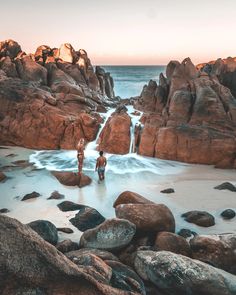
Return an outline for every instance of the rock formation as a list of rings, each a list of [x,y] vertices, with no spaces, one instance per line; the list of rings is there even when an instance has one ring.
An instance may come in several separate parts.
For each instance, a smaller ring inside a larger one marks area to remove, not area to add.
[[[96,111],[102,108],[104,111],[104,106],[114,105],[115,94],[113,89],[114,85],[112,77],[101,68],[97,68],[95,71],[85,50],[81,49],[77,51],[69,44],[63,44],[59,49],[50,47],[45,45],[39,46],[34,54],[27,54],[22,51],[20,45],[16,42],[12,40],[0,42],[0,102],[1,106],[0,115],[0,144],[25,146],[29,148],[48,149],[55,149],[59,148],[70,149],[75,148],[76,144],[82,136],[87,142],[95,139],[102,119]]]
[[[232,77],[236,77],[236,59],[229,59],[222,61],[218,60],[214,64],[195,67],[189,58],[180,63],[177,61],[172,61],[167,65],[166,72],[166,77],[161,73],[158,86],[155,81],[150,81],[148,85],[145,85],[141,94],[137,99],[135,103],[135,107],[145,112],[141,120],[144,126],[140,134],[139,154],[143,155],[173,160],[177,160],[191,163],[212,164],[222,168],[232,167],[236,167],[236,157],[235,153],[236,147],[236,103],[235,94],[236,80]]]

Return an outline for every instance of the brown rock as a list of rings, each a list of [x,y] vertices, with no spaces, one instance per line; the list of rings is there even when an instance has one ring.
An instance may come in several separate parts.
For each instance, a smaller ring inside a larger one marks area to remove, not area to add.
[[[190,245],[192,250],[193,258],[210,264],[216,267],[224,270],[233,274],[236,274],[236,256],[235,252],[236,246],[236,236],[233,234],[224,234],[226,235],[208,236],[202,236],[198,235],[194,237],[194,238],[190,240]]]
[[[145,198],[137,193],[129,191],[125,191],[121,193],[116,200],[113,205],[114,208],[118,206],[118,205],[125,204],[139,204],[154,203],[149,200]]]
[[[61,253],[53,246],[48,243],[41,238],[31,229],[27,226],[23,225],[14,219],[0,215],[0,229],[1,241],[0,245],[1,251],[1,266],[5,271],[0,273],[0,292],[4,295],[8,295],[19,294],[19,290],[40,289],[44,290],[45,294],[49,294],[56,295],[60,294],[69,295],[108,295],[112,294],[117,295],[138,295],[138,293],[132,293],[123,291],[119,289],[109,286],[108,280],[101,281],[101,276],[95,264],[92,264],[90,268],[84,263],[78,266]],[[110,269],[109,266],[100,263],[105,266],[100,269],[100,272],[106,273],[106,270]]]
[[[65,62],[72,63],[73,63],[75,58],[76,58],[76,54],[74,49],[71,44],[67,43],[63,44],[62,44],[59,49],[59,57],[58,55],[59,59],[60,59]]]
[[[73,242],[69,239],[68,239],[66,240],[65,240],[61,242],[59,242],[56,246],[56,247],[60,252],[65,253],[72,251],[78,250],[79,249],[79,245],[77,243]]]
[[[123,204],[119,205],[115,208],[117,217],[120,218],[126,219],[135,224],[138,230],[145,231],[158,232],[162,231],[175,232],[175,222],[174,217],[169,208],[162,204]]]
[[[191,257],[191,250],[188,242],[182,237],[173,233],[165,232],[161,232],[157,234],[154,246],[157,247],[158,251],[169,251],[174,253],[179,254],[186,256]]]
[[[12,59],[16,57],[21,51],[21,48],[19,44],[13,40],[10,39],[5,41],[0,42],[0,58],[3,57],[9,56]]]
[[[51,173],[59,180],[60,184],[61,183],[68,186],[79,186],[80,188],[90,184],[92,180],[86,175],[82,174],[81,176],[77,176],[79,175],[72,172],[57,172],[55,171]]]
[[[14,78],[18,77],[18,73],[17,73],[15,64],[12,62],[9,56],[7,56],[0,59],[0,69],[1,69],[5,72],[8,77],[10,77]]]
[[[205,227],[209,227],[215,225],[215,220],[213,216],[207,212],[205,211],[200,211],[194,210],[196,211],[190,211],[183,214],[182,213],[182,217],[184,217],[187,222],[193,223],[197,225]]]
[[[119,259],[113,254],[107,251],[103,250],[96,249],[90,248],[81,248],[81,249],[74,251],[73,251],[66,253],[66,255],[69,259],[73,261],[74,258],[84,256],[82,255],[92,254],[102,259],[102,260],[119,261]]]
[[[113,113],[113,114],[108,120],[105,125],[105,126],[102,131],[99,138],[99,150],[102,150],[106,152],[118,154],[126,154],[129,152],[130,142],[130,130],[131,120],[128,114],[124,113]]]

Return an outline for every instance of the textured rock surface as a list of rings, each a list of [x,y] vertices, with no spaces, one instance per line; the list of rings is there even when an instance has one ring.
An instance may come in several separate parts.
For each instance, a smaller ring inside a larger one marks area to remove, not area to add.
[[[91,229],[97,226],[105,221],[105,219],[96,209],[89,207],[83,207],[75,216],[75,217],[70,219],[70,222],[77,228],[81,231],[83,232],[89,229]]]
[[[137,204],[154,203],[150,201],[137,193],[129,191],[125,191],[121,193],[116,200],[113,205],[114,208],[121,204]]]
[[[126,154],[129,152],[130,144],[130,132],[131,120],[129,116],[126,112],[122,111],[123,112],[117,112],[113,113],[109,119],[107,121],[101,133],[100,134],[98,141],[99,145],[99,150],[102,150],[109,153],[122,154]]]
[[[232,183],[228,182],[225,182],[215,187],[215,189],[222,190],[228,190],[234,192],[236,192],[236,188]]]
[[[146,231],[157,232],[164,231],[175,232],[175,222],[174,217],[172,213],[169,208],[162,204],[121,204],[115,208],[117,217],[120,218],[126,219],[135,224],[138,230],[142,231]]]
[[[6,175],[2,172],[0,172],[0,182],[6,179]]]
[[[79,210],[85,207],[85,205],[78,204],[70,201],[64,201],[62,202],[57,205],[60,210],[64,212],[68,211],[72,211]]]
[[[57,229],[55,225],[49,221],[45,220],[37,220],[26,224],[32,229],[36,232],[46,241],[53,245],[56,245],[58,241],[58,236]]]
[[[161,73],[158,86],[155,81],[150,81],[148,85],[145,85],[141,94],[135,103],[136,107],[144,112],[142,119],[144,126],[141,133],[140,142],[138,149],[140,154],[148,156],[194,163],[213,164],[220,168],[231,168],[235,167],[236,132],[235,133],[236,121],[236,80],[232,78],[232,70],[236,74],[236,60],[224,61],[225,65],[223,73],[220,64],[214,65],[215,69],[209,73],[196,69],[189,58],[180,63],[177,61],[172,61],[167,65],[166,72],[166,79]]]
[[[63,184],[63,185],[72,186],[79,186],[80,188],[90,184],[92,181],[90,177],[84,174],[79,175],[75,173],[71,172],[59,172],[55,171],[51,173],[59,180],[59,182]]]
[[[69,149],[74,149],[79,139],[83,137],[87,141],[91,141],[95,139],[99,128],[100,119],[98,115],[92,112],[102,107],[112,104],[115,97],[113,88],[114,84],[112,78],[102,68],[98,76],[104,77],[104,85],[100,86],[98,78],[85,51],[83,50],[75,51],[71,44],[62,44],[60,48],[51,48],[45,45],[39,46],[34,54],[26,54],[22,52],[19,44],[12,40],[0,42],[0,86],[1,90],[0,97],[1,108],[0,113],[0,144],[17,145],[30,148],[49,149],[56,149],[60,148]]]
[[[128,292],[110,286],[108,281],[101,281],[101,277],[94,265],[89,269],[84,264],[77,265],[71,261],[53,246],[46,242],[28,226],[22,224],[14,219],[0,215],[0,234],[1,238],[0,245],[0,251],[2,255],[0,257],[0,293],[3,295],[8,295],[25,294],[56,295],[60,294],[67,295],[108,295],[112,294],[117,295],[137,295],[140,293],[134,292]]]
[[[182,217],[184,217],[187,222],[193,223],[197,225],[205,227],[209,227],[215,225],[215,218],[209,213],[205,211],[199,211],[195,210],[197,211],[190,211],[183,214],[182,213]]]
[[[60,252],[65,253],[72,251],[75,251],[79,249],[79,245],[75,242],[74,242],[69,239],[68,239],[66,240],[65,240],[61,242],[59,242],[56,246],[56,247]]]
[[[198,235],[189,241],[191,246],[193,257],[195,259],[197,259],[210,264],[214,266],[225,270],[234,274],[236,274],[236,252],[235,254],[236,246],[236,234],[224,234],[226,235],[206,236],[202,236]]]
[[[94,248],[108,250],[116,250],[121,248],[129,244],[133,237],[136,231],[136,226],[132,223],[127,220],[113,218],[115,219],[109,219],[103,222],[103,223],[92,229],[85,231],[81,237],[80,242],[80,246],[83,247]]]
[[[30,199],[38,198],[40,195],[39,193],[34,191],[34,192],[27,194],[22,198],[22,202],[23,201]]]
[[[234,210],[230,209],[228,209],[224,210],[221,214],[221,216],[225,219],[231,219],[235,217],[236,216],[236,212]]]
[[[142,279],[150,281],[156,285],[158,289],[168,295],[173,295],[173,290],[175,295],[190,295],[188,294],[197,295],[201,294],[208,295],[233,295],[236,291],[236,277],[228,273],[196,260],[166,251],[155,252],[151,251],[139,251],[136,257],[135,264],[135,268]]]
[[[191,255],[191,250],[188,242],[182,237],[176,234],[167,232],[162,232],[158,233],[155,240],[155,244],[154,244],[157,249],[161,251],[163,250],[172,252],[178,254],[184,255],[190,257]]]

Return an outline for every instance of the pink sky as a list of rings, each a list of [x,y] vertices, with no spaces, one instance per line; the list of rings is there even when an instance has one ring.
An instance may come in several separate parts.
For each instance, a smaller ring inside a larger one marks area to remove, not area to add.
[[[54,47],[58,47],[63,43],[71,43],[75,49],[84,48],[88,53],[93,64],[112,65],[110,64],[131,65],[166,64],[173,59],[181,60],[188,56],[196,63],[207,61],[221,57],[236,56],[236,40],[235,36],[236,20],[236,0],[199,0],[195,1],[187,0],[148,0],[144,1],[136,0],[83,0],[43,0],[39,1],[27,0],[8,0],[1,4],[0,40],[10,39],[16,40],[26,52],[34,52],[37,46],[44,44]]]

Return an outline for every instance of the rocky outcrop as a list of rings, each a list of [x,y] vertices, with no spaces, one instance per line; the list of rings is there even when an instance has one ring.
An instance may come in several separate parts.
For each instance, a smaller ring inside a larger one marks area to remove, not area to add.
[[[145,85],[141,94],[135,102],[135,106],[145,112],[141,120],[144,126],[140,134],[140,141],[138,150],[141,155],[149,156],[192,163],[211,164],[215,165],[220,168],[235,167],[236,131],[235,133],[236,121],[236,100],[234,96],[233,87],[223,82],[218,72],[222,70],[220,64],[210,74],[205,71],[200,71],[194,66],[189,58],[180,63],[174,60],[168,64],[166,70],[166,78],[161,74],[159,81],[159,85],[154,81],[150,81],[148,85]],[[231,70],[236,69],[236,61],[231,60],[230,63]]]
[[[190,295],[188,294],[197,295],[201,294],[208,295],[216,294],[219,295],[232,295],[236,293],[236,280],[235,276],[204,263],[184,256],[165,251],[156,252],[152,251],[138,251],[135,261],[135,268],[136,270],[143,280],[151,281],[157,287],[159,291],[163,292],[168,295],[176,294],[177,295]]]
[[[29,227],[20,223],[14,219],[0,215],[0,234],[1,238],[0,245],[0,293],[4,295],[29,294],[49,294],[54,295],[58,294],[71,295],[108,295],[112,294],[117,295],[137,295],[141,293],[132,290],[130,293],[122,288],[113,287],[111,279],[112,268],[106,264],[94,255],[90,260],[85,257],[78,263],[73,262],[51,245],[45,241]]]
[[[117,111],[113,113],[109,119],[107,121],[98,139],[99,149],[109,153],[121,154],[125,154],[129,153],[130,143],[130,132],[131,120],[129,116],[124,109]]]
[[[113,88],[114,84],[109,74],[102,69],[96,74],[86,52],[83,50],[75,51],[71,44],[63,44],[59,49],[50,47],[46,45],[39,46],[34,54],[26,54],[22,52],[19,44],[11,40],[0,42],[0,86],[1,90],[0,97],[1,108],[0,113],[0,144],[24,146],[29,148],[48,149],[56,149],[60,148],[69,149],[74,149],[79,139],[83,137],[87,141],[91,141],[95,139],[102,119],[96,111],[102,109],[106,111],[105,106],[113,105],[115,96]],[[98,76],[104,78],[104,85],[100,86]]]

